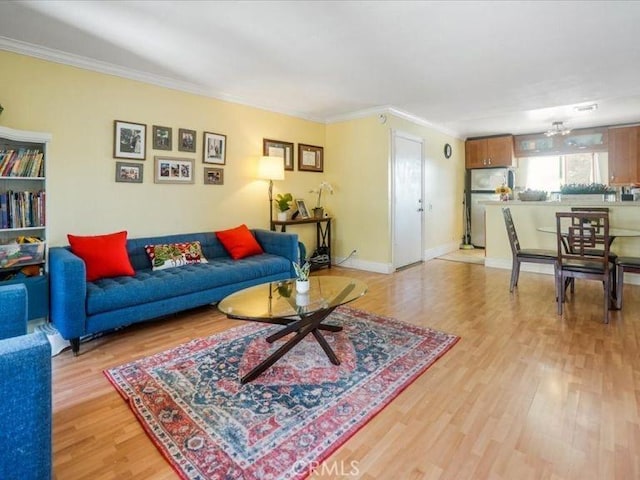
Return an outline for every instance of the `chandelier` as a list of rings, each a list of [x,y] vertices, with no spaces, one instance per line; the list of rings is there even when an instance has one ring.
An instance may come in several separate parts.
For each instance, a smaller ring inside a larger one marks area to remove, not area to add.
[[[559,121],[555,121],[557,122],[553,122],[552,127],[551,129],[545,132],[545,135],[551,137],[549,136],[562,135],[568,135],[571,131],[571,129],[567,128],[564,127],[563,122]]]

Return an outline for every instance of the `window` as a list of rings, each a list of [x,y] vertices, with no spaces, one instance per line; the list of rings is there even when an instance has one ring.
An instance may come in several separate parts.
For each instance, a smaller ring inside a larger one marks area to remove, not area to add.
[[[601,183],[607,178],[606,167],[607,158],[597,153],[590,152],[584,153],[556,156],[529,157],[520,159],[520,168],[518,174],[525,177],[521,180],[525,188],[536,190],[553,191],[559,191],[562,185],[576,183],[580,184]]]

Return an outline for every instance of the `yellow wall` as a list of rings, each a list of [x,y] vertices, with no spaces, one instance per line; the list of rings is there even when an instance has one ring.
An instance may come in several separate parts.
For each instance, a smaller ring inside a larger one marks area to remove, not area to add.
[[[341,202],[332,202],[331,207],[336,217],[336,227],[339,231],[335,247],[337,257],[345,257],[354,249],[358,250],[355,264],[360,260],[390,266],[393,261],[390,206],[391,131],[404,132],[423,139],[425,143],[425,255],[429,257],[429,251],[447,245],[457,247],[462,237],[462,203],[464,188],[464,142],[434,129],[419,125],[394,115],[387,115],[387,122],[382,125],[377,115],[364,118],[327,125],[327,148],[331,153],[331,161],[327,170],[329,176],[338,188]],[[445,143],[451,143],[453,150],[451,158],[445,159],[443,151]]]
[[[4,73],[0,78],[1,102],[5,109],[0,119],[0,124],[11,128],[52,133],[53,137],[49,150],[47,172],[48,234],[51,245],[67,244],[66,234],[97,234],[126,229],[131,237],[171,233],[204,231],[228,228],[244,223],[251,227],[268,228],[267,181],[255,179],[258,158],[262,153],[262,138],[323,145],[326,127],[322,124],[204,97],[0,51],[0,64]],[[113,123],[116,119],[147,124],[147,157],[144,163],[144,184],[118,183],[114,181],[116,160],[113,156]],[[227,134],[227,157],[223,186],[203,185],[202,131]],[[195,158],[195,185],[162,185],[153,183],[153,155]],[[288,171],[284,182],[275,182],[274,193],[287,191],[310,202],[313,196],[308,191],[321,181],[318,173]],[[150,150],[152,124],[173,127],[173,152]],[[197,129],[197,150],[195,154],[177,151],[177,128]]]
[[[460,242],[461,235],[461,207],[464,164],[464,142],[389,114],[387,124],[380,124],[375,116],[328,125],[112,76],[0,51],[0,64],[5,75],[0,76],[0,102],[5,108],[0,124],[11,128],[52,133],[53,139],[49,147],[47,171],[48,237],[50,245],[66,245],[66,233],[86,235],[128,230],[130,237],[224,229],[244,223],[251,227],[268,228],[267,181],[256,179],[257,161],[262,152],[263,137],[295,143],[296,171],[287,171],[285,181],[275,182],[274,193],[290,192],[296,198],[303,198],[310,209],[315,206],[316,196],[309,192],[325,179],[333,184],[336,193],[323,196],[323,205],[334,217],[334,256],[345,257],[357,247],[359,261],[386,265],[392,262],[389,204],[390,131],[396,129],[424,138],[426,143],[426,202],[434,207],[426,213],[425,250]],[[113,158],[113,123],[115,119],[147,124],[147,157],[144,162],[144,182],[140,184],[115,183],[114,178],[117,159]],[[204,185],[202,158],[202,131],[221,133],[227,135],[227,160],[223,186]],[[153,155],[195,158],[195,185],[153,184]],[[324,173],[297,171],[297,143],[325,146]],[[152,125],[172,126],[174,148],[171,152],[151,150]],[[190,154],[176,150],[178,128],[197,130],[197,152]],[[310,253],[316,243],[313,226],[301,226],[289,230],[300,235]],[[444,159],[442,148],[448,141],[453,147],[453,158]]]

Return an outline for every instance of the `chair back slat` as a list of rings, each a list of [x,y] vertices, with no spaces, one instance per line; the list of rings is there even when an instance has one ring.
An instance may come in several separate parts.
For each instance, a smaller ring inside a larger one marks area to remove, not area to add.
[[[587,262],[592,265],[597,264],[602,264],[603,272],[608,274],[609,268],[609,248],[610,244],[609,227],[609,214],[605,212],[583,211],[579,212],[556,212],[556,228],[558,260],[561,267],[568,262]]]
[[[506,228],[512,251],[512,255],[517,255],[520,251],[520,246],[515,228],[510,210],[507,206],[502,209]]]

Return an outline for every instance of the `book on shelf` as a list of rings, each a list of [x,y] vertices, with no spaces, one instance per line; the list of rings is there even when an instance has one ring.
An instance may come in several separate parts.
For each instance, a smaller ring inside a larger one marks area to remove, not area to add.
[[[22,148],[17,150],[0,150],[0,176],[7,177],[44,177],[44,171],[43,152],[36,149],[26,149]]]
[[[32,192],[29,191],[19,192],[8,191],[0,194],[0,228],[6,229],[13,228],[44,227],[45,223],[46,195],[44,191]]]

